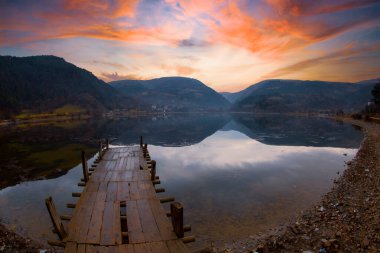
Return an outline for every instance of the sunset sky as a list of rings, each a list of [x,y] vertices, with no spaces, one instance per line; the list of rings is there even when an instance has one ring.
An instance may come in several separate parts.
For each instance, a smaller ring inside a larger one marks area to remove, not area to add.
[[[62,57],[67,61],[90,71],[105,81],[124,79],[148,79],[166,76],[183,76],[196,78],[218,91],[238,91],[261,80],[270,78],[341,81],[356,81],[380,77],[380,0],[245,0],[229,1],[217,0],[213,1],[201,0],[65,0],[0,0],[0,54],[18,56],[41,55],[54,55]]]

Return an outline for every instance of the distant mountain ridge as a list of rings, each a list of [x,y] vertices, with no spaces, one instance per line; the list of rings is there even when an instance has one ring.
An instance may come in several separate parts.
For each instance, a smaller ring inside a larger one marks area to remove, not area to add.
[[[191,111],[213,111],[228,110],[231,105],[228,100],[212,89],[196,79],[181,77],[165,77],[149,80],[127,80],[115,81],[108,83],[114,88],[124,95],[138,98],[146,103],[150,104],[152,108],[157,110],[190,112]]]
[[[233,102],[232,111],[255,112],[277,112],[281,113],[292,112],[311,112],[330,111],[330,112],[342,110],[348,112],[360,111],[372,97],[371,92],[376,82],[376,79],[355,83],[312,81],[290,80],[272,79],[274,80],[266,80],[250,86],[244,90],[234,93],[221,93],[228,99]]]
[[[125,98],[123,98],[111,87],[105,82],[100,80],[88,71],[77,67],[61,58],[54,56],[36,56],[24,57],[0,56],[0,113],[6,111],[13,113],[18,113],[24,110],[31,110],[37,112],[45,112],[68,104],[80,107],[88,111],[101,111],[124,107],[128,104]]]
[[[24,57],[0,56],[0,118],[8,118],[27,111],[33,113],[58,112],[74,109],[96,114],[117,109],[141,109],[145,111],[162,112],[204,112],[227,111],[231,110],[237,112],[274,112],[278,113],[299,112],[336,112],[342,110],[346,112],[356,112],[362,110],[372,97],[371,91],[379,79],[367,80],[355,83],[289,80],[266,80],[250,86],[242,91],[231,93],[219,93],[195,79],[182,77],[166,77],[149,80],[127,80],[115,81],[108,84],[94,76],[91,72],[77,67],[61,58],[54,56],[36,56]]]

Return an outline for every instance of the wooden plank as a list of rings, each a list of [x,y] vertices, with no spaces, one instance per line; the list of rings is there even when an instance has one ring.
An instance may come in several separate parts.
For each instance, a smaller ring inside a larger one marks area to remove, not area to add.
[[[159,230],[162,238],[164,240],[170,240],[177,239],[177,237],[173,230],[171,222],[166,216],[166,212],[163,208],[159,200],[157,199],[150,199],[149,202],[152,211]]]
[[[154,186],[153,185],[149,180],[144,180],[146,181],[140,181],[138,185],[139,185],[139,191],[142,196],[144,196],[144,198],[156,198],[157,195],[156,195]]]
[[[77,203],[74,213],[68,227],[68,236],[67,241],[77,241],[78,239],[78,235],[80,227],[82,224],[83,212],[87,207],[87,202],[91,195],[88,187],[87,185],[86,187]],[[94,185],[91,180],[90,180],[88,185]]]
[[[112,181],[108,183],[107,193],[106,202],[115,201],[116,201],[117,196],[117,192],[118,188],[117,182],[112,182]]]
[[[106,251],[108,251],[107,247],[103,246],[98,246],[87,244],[86,247],[86,253],[109,253]]]
[[[120,245],[119,248],[119,252],[122,253],[135,253],[134,248],[135,247],[131,244],[122,244],[124,245]]]
[[[122,175],[121,176],[120,180],[118,181],[132,181],[133,172],[131,171],[124,171]]]
[[[99,171],[101,170],[97,168],[96,170],[97,171],[93,173],[91,177],[92,182],[93,181],[96,181],[103,182],[105,179],[107,172],[105,171]]]
[[[146,242],[150,242],[161,241],[161,236],[156,223],[150,206],[148,201],[144,199],[142,199],[137,201],[138,211],[139,209],[141,223],[143,230],[144,235]]]
[[[186,253],[190,253],[190,251],[181,241],[177,239],[178,240],[171,240],[166,242],[167,245],[171,253],[176,253],[181,252]]]
[[[128,229],[129,241],[131,243],[141,243],[145,241],[139,214],[138,210],[137,203],[136,201],[128,201],[126,205],[127,209],[127,225]]]
[[[86,239],[86,243],[95,244],[100,244],[101,230],[102,225],[104,208],[105,208],[106,192],[98,192],[90,221],[88,233]]]
[[[104,179],[104,181],[110,181],[112,177],[113,173],[112,171],[108,170],[106,175]]]
[[[64,253],[76,253],[77,251],[77,244],[74,242],[67,242],[65,248]]]
[[[150,248],[152,252],[157,253],[171,253],[165,242],[152,242],[154,243],[149,243]]]
[[[130,182],[129,184],[130,188],[129,187],[130,191],[129,193],[130,195],[130,199],[133,200],[137,200],[142,198],[142,197],[139,191],[138,182]]]
[[[117,193],[117,201],[124,201],[129,200],[129,186],[128,182],[118,182],[117,184],[118,188]]]
[[[119,174],[120,176],[119,171],[115,170],[116,171],[112,171],[112,176],[111,174],[110,182],[115,182],[119,180]]]
[[[81,210],[82,211],[78,214],[80,218],[79,219],[81,222],[79,227],[76,231],[76,242],[82,243],[86,243],[86,240],[89,229],[91,219],[94,205],[97,198],[97,192],[91,192],[87,194],[90,194],[88,201],[87,201],[85,206],[83,205],[82,204]]]
[[[133,158],[134,157],[130,156],[126,158],[128,159],[127,160],[126,164],[127,162],[127,168],[126,166],[127,171],[129,171],[133,170],[134,166],[135,165],[131,163],[134,163]]]
[[[84,244],[78,244],[77,247],[77,253],[86,253],[86,245]]]
[[[114,205],[113,210],[113,220],[112,218],[113,226],[113,232],[114,244],[118,245],[122,244],[121,226],[120,209],[120,202],[114,202],[113,205]]]
[[[114,210],[114,203],[112,202],[105,202],[105,206],[102,219],[102,225],[101,232],[100,245],[113,245],[115,241],[114,238],[113,228],[113,224],[112,219]]]
[[[109,246],[107,249],[107,253],[125,253],[124,251],[120,251],[120,250],[119,246]]]
[[[152,252],[150,248],[147,244],[135,244],[134,247],[134,252],[137,253],[154,253],[156,252]]]

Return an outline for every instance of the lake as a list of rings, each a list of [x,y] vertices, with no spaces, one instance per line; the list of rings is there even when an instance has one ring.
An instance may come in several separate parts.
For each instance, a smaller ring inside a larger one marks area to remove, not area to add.
[[[60,214],[69,214],[73,211],[65,207],[67,203],[76,203],[70,193],[82,190],[76,186],[82,176],[80,161],[80,151],[84,148],[94,158],[99,138],[110,138],[113,146],[138,144],[140,134],[148,145],[151,158],[157,161],[157,172],[166,191],[159,196],[173,196],[184,205],[185,224],[190,224],[197,241],[190,246],[197,249],[214,244],[221,247],[230,245],[237,240],[247,240],[256,234],[285,223],[295,217],[299,212],[317,202],[333,185],[333,181],[345,168],[345,163],[354,157],[363,138],[361,131],[350,125],[327,119],[308,117],[295,117],[275,115],[227,114],[175,114],[160,116],[125,118],[108,120],[103,119],[29,126],[23,125],[2,129],[0,136],[0,150],[5,150],[0,157],[4,165],[1,171],[3,188],[0,192],[0,218],[9,228],[44,243],[49,239],[57,239],[51,231],[52,227],[44,201],[45,197],[52,196]],[[40,179],[16,184],[24,174],[29,178]]]

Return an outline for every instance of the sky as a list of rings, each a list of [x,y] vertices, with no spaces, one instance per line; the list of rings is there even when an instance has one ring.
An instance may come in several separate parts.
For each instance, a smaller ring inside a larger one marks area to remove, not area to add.
[[[51,0],[0,0],[0,55],[26,56],[35,55],[56,55],[82,68],[87,69],[106,82],[125,79],[149,79],[167,76],[182,76],[195,78],[218,91],[239,91],[250,85],[266,79],[288,79],[342,81],[353,82],[380,77],[380,0],[374,0],[215,0]]]

